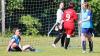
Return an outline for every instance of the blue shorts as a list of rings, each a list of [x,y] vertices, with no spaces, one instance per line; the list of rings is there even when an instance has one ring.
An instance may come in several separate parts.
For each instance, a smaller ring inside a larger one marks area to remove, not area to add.
[[[82,32],[81,30],[82,33],[91,34],[94,32],[93,28],[82,28]]]

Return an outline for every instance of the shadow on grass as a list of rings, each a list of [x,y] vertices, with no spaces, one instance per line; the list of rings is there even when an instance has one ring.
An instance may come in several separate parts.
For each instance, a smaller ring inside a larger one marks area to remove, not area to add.
[[[100,53],[98,50],[98,52],[96,51],[92,52],[95,53]]]

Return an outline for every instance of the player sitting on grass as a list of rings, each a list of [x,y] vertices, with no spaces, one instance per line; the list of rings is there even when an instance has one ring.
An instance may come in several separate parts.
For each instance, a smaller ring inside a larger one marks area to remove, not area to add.
[[[33,49],[30,45],[26,45],[22,47],[20,44],[21,39],[20,34],[20,29],[16,29],[18,28],[14,29],[14,34],[9,42],[7,49],[7,51],[24,51],[28,49],[31,51],[35,51],[35,49]]]

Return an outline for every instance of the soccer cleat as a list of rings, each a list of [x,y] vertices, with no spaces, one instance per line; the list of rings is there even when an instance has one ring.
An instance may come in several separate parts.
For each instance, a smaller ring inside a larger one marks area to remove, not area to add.
[[[64,48],[66,50],[69,48],[66,48],[68,47]]]
[[[56,45],[54,44],[51,45],[55,48],[56,48]]]
[[[93,53],[93,51],[89,51],[89,53]]]
[[[36,52],[36,49],[32,49],[29,51]]]
[[[86,53],[87,52],[83,50],[82,53]]]
[[[64,45],[61,45],[61,47],[64,47]]]

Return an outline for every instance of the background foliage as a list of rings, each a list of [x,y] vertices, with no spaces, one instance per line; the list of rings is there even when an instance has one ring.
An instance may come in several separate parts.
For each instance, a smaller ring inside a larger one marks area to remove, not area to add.
[[[100,32],[100,0],[93,0],[89,2],[91,3],[90,4],[93,12],[93,16],[94,28],[98,36]]]
[[[25,25],[26,27],[26,33],[25,31],[26,35],[32,35],[30,34],[35,35],[38,33],[39,33],[38,28],[41,27],[41,22],[40,24],[39,19],[36,18],[29,15],[25,15],[27,16],[22,16],[20,20],[19,21],[20,23]],[[23,27],[22,30],[24,29]]]
[[[40,25],[41,23],[41,27],[38,27],[42,29],[38,29],[33,27],[34,30],[39,30],[35,32],[37,33],[38,32],[43,35],[43,34],[47,34],[48,30],[44,30],[46,29],[50,29],[53,25],[55,23],[56,15],[55,15],[58,8],[59,3],[62,1],[66,2],[65,3],[65,8],[67,8],[68,2],[72,0],[6,0],[6,28],[8,32],[8,30],[10,31],[15,27],[24,28],[24,32],[25,30],[27,33],[27,28],[28,28],[30,27],[26,27],[26,24],[27,23],[24,22],[23,21],[25,19],[21,20],[22,21],[22,22],[19,22],[20,20],[21,19],[25,17],[24,16],[27,18],[29,17],[30,18],[29,20],[30,22],[28,23],[32,23],[31,20],[35,18],[38,19],[39,19],[40,24],[39,22]],[[88,1],[91,5],[93,13],[93,19],[95,31],[96,31],[98,35],[100,32],[100,28],[99,30],[100,25],[99,23],[100,19],[99,21],[100,16],[99,18],[100,12],[100,1],[98,0],[88,0]],[[73,0],[71,1],[75,2],[76,5],[75,10],[78,12],[80,12],[80,0]],[[50,22],[45,22],[48,20]],[[25,23],[25,24],[22,24],[24,23]],[[37,23],[36,25],[38,25]],[[36,1],[38,2],[35,2]],[[25,20],[26,22],[26,19]],[[54,21],[51,21],[52,20]],[[50,27],[47,27],[48,26]],[[29,31],[30,33],[30,30]]]

